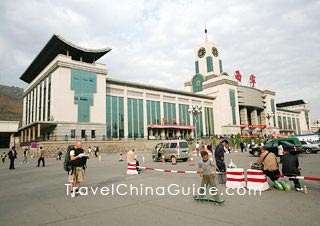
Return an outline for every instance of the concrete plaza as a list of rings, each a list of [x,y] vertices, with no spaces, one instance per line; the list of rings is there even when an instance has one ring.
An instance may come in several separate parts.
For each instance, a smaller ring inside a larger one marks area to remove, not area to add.
[[[94,226],[103,225],[200,225],[217,225],[221,226],[238,225],[252,226],[259,225],[319,225],[320,217],[319,213],[320,185],[319,181],[301,181],[301,184],[308,187],[309,194],[293,191],[289,192],[274,190],[263,192],[261,196],[249,194],[239,195],[227,196],[225,192],[225,187],[219,186],[219,192],[224,194],[220,197],[227,201],[219,207],[211,203],[200,203],[193,200],[192,195],[184,195],[181,191],[181,187],[198,187],[201,179],[198,175],[189,174],[164,173],[152,171],[144,171],[139,175],[126,175],[126,162],[119,162],[117,154],[103,155],[101,162],[96,158],[92,158],[88,161],[85,179],[82,185],[89,189],[88,195],[72,198],[66,194],[67,175],[62,166],[63,161],[46,158],[46,167],[36,167],[36,159],[29,159],[29,165],[20,165],[21,158],[16,160],[16,170],[8,170],[9,164],[8,160],[0,168],[1,187],[0,200],[0,225],[33,225],[90,225]],[[157,163],[152,162],[151,155],[151,150],[137,151],[141,165],[156,168],[180,170],[196,170],[196,166],[191,166],[187,163],[180,162],[176,165]],[[150,187],[154,188],[161,187],[167,189],[171,184],[175,184],[171,190],[180,189],[180,194],[173,196],[167,192],[163,195],[147,195],[143,194],[127,195],[112,194],[112,188],[118,187],[122,194],[130,192],[130,186],[139,189]],[[302,153],[299,158],[302,169],[302,175],[320,177],[320,154],[307,155]],[[246,153],[232,153],[225,156],[227,165],[231,158],[238,167],[248,168],[250,162],[254,162],[258,159]],[[109,190],[109,195],[102,195],[100,191],[102,187]],[[196,165],[200,158],[195,156]],[[142,155],[146,162],[142,165]],[[99,190],[94,196],[95,189]]]

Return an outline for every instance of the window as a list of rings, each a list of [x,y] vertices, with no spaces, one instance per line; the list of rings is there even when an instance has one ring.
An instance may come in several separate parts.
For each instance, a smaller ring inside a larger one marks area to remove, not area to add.
[[[95,130],[91,130],[91,138],[95,138]]]
[[[224,72],[223,71],[222,63],[221,59],[219,59],[219,63],[220,73]]]
[[[198,74],[199,72],[199,62],[197,61],[195,61],[195,73]]]
[[[81,130],[81,138],[85,138],[86,137],[86,133],[85,130]]]
[[[232,114],[232,121],[233,125],[236,125],[236,108],[235,110],[236,106],[235,91],[236,90],[229,90],[230,102]]]
[[[71,138],[75,138],[76,134],[76,130],[74,129],[72,129],[71,132],[70,136]]]
[[[171,143],[170,148],[176,148],[177,147],[177,143]]]
[[[207,68],[207,72],[212,72],[213,70],[213,60],[211,56],[207,56],[209,57],[206,57]]]
[[[180,142],[180,148],[188,148],[188,143],[186,142]]]

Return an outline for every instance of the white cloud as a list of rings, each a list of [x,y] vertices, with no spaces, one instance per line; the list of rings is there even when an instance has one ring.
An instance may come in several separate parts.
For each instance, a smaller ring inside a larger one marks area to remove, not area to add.
[[[0,63],[0,72],[6,83],[13,85],[23,85],[19,78],[26,68],[55,32],[71,42],[85,47],[94,48],[112,47],[112,51],[102,58],[101,62],[106,63],[112,78],[139,82],[171,88],[184,89],[183,84],[193,76],[194,71],[193,52],[196,45],[204,41],[204,23],[207,27],[209,39],[220,47],[225,71],[232,75],[235,70],[240,70],[244,77],[244,85],[248,80],[251,73],[257,75],[257,88],[268,88],[276,91],[278,101],[286,101],[296,99],[310,100],[311,116],[320,119],[319,80],[316,75],[320,72],[319,60],[320,44],[319,40],[320,15],[320,1],[292,1],[288,0],[278,1],[244,1],[236,0],[228,1],[208,0],[170,1],[166,0],[160,1],[148,0],[132,1],[128,0],[88,1],[84,0],[80,1],[26,1],[22,0],[14,1],[5,0],[1,2],[0,52],[3,57]]]

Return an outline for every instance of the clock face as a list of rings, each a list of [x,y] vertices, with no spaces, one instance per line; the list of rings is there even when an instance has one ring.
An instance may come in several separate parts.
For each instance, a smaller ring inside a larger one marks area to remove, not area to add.
[[[213,47],[212,48],[212,53],[216,58],[218,56],[218,52],[217,48]]]
[[[203,57],[204,57],[206,53],[206,49],[203,47],[201,47],[198,51],[198,57],[202,58]]]

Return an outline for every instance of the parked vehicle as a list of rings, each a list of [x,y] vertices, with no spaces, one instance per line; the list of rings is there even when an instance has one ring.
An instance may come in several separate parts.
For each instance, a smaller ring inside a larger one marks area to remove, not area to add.
[[[318,145],[314,143],[307,141],[301,140],[303,141],[300,141],[302,145],[302,151],[308,154],[312,153],[316,153],[320,150]]]
[[[277,157],[278,155],[278,149],[279,143],[280,141],[284,149],[290,150],[291,153],[297,154],[301,152],[301,145],[295,145],[287,141],[281,139],[288,139],[286,138],[275,138],[269,141],[264,145],[268,151],[273,152]],[[254,147],[248,152],[251,154],[257,157],[261,154],[261,146],[257,146],[259,147]],[[296,137],[295,139],[296,139],[299,141]]]
[[[162,154],[164,154],[165,160],[171,160],[174,156],[177,160],[181,160],[186,161],[188,160],[190,149],[189,151],[189,146],[186,140],[166,140],[156,145],[153,151],[152,155],[153,161],[160,161],[162,157]]]

